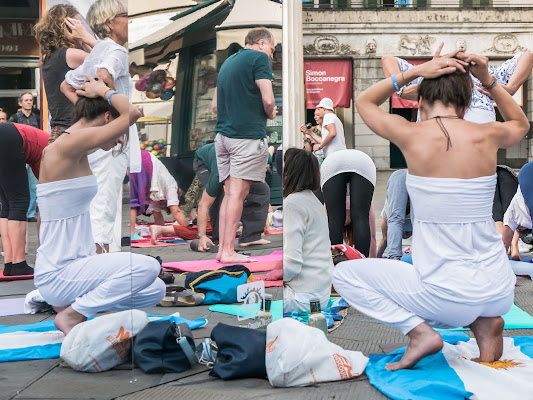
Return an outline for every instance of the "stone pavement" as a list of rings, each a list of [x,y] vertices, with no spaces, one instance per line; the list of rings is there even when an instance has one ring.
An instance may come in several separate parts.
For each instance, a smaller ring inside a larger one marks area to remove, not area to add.
[[[317,385],[312,387],[284,389],[272,388],[267,380],[253,379],[225,381],[209,376],[205,367],[199,366],[183,373],[147,375],[130,364],[102,373],[81,373],[74,371],[60,360],[56,359],[5,363],[0,363],[0,399],[130,399],[134,400],[153,399],[229,399],[233,400],[257,398],[274,399],[384,399],[388,398],[374,388],[364,375],[355,380]],[[401,333],[359,313],[350,308],[343,324],[330,334],[330,340],[346,349],[362,351],[365,355],[386,353],[406,344],[407,340]],[[188,319],[207,318],[209,322],[206,327],[193,331],[197,339],[208,337],[212,328],[219,322],[237,325],[236,317],[209,311],[207,306],[193,307],[152,307],[145,310],[153,314],[168,315],[179,311],[181,316]],[[215,254],[201,254],[190,251],[186,245],[132,250],[143,254],[160,255],[164,261],[191,260],[213,258]],[[524,310],[533,315],[533,283],[529,278],[519,277],[516,289],[515,303]],[[0,299],[22,297],[34,288],[32,281],[0,282]],[[377,177],[374,204],[377,216],[377,243],[381,239],[379,217],[385,198],[386,183],[391,171],[379,171]],[[51,314],[21,315],[0,318],[0,325],[12,325],[33,323],[53,319]],[[28,261],[33,266],[37,244],[35,223],[29,223]],[[271,236],[272,245],[251,251],[253,256],[264,255],[283,247],[280,235]],[[533,329],[504,331],[506,336],[533,335]],[[281,299],[282,293],[281,288],[267,288],[275,299]],[[176,283],[183,282],[185,276],[176,274]],[[125,218],[129,217],[129,210],[126,204],[123,211]],[[125,219],[123,226],[125,236],[129,230]]]

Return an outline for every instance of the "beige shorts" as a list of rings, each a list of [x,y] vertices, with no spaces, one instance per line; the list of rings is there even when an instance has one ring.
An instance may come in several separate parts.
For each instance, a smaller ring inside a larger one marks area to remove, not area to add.
[[[242,139],[230,138],[217,133],[215,140],[215,145],[219,177],[219,181],[223,183],[229,176],[236,178],[257,182],[264,182],[265,180],[268,158],[268,147],[266,139]]]

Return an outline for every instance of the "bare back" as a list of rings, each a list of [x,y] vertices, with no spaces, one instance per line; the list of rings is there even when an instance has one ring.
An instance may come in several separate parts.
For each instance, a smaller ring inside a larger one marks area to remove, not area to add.
[[[490,133],[497,128],[498,123],[478,124],[458,119],[451,119],[441,118],[442,124],[449,136],[449,146],[447,137],[435,119],[428,120],[418,123],[409,123],[408,128],[412,132],[404,137],[406,142],[398,144],[406,159],[409,171],[412,175],[431,177],[468,179],[492,175],[496,172],[497,155],[498,145],[494,134]]]
[[[42,155],[39,183],[45,183],[76,178],[92,174],[87,157],[87,153],[71,152],[71,146],[75,144],[76,138],[72,136],[76,134],[76,130],[70,130],[65,132],[55,141],[44,149]]]

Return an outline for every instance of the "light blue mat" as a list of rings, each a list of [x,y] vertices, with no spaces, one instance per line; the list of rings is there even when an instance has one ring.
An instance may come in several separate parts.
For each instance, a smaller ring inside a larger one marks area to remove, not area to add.
[[[209,306],[210,311],[223,313],[235,316],[237,316],[241,307],[241,304],[217,304]],[[272,320],[275,321],[283,318],[283,300],[276,300],[271,302],[271,308]]]

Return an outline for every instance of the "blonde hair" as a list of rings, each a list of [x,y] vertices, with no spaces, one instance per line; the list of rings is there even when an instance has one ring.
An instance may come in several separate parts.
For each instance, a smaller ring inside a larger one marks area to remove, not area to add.
[[[93,32],[101,39],[107,38],[110,34],[110,30],[107,24],[107,21],[113,20],[118,14],[127,12],[127,4],[122,0],[96,0],[91,6],[88,11],[86,19]]]

